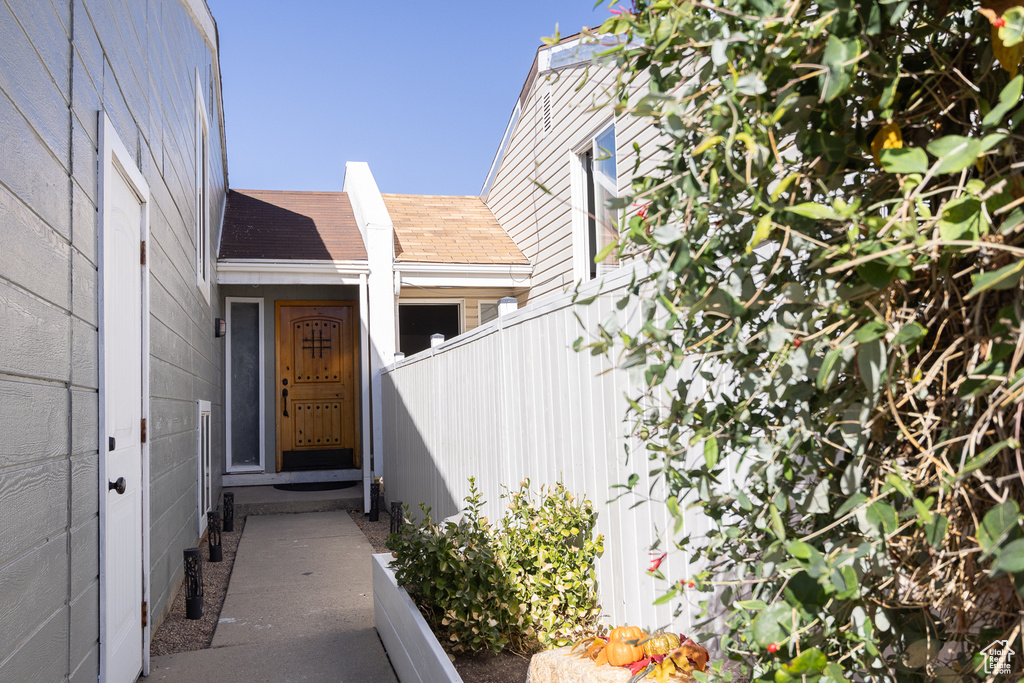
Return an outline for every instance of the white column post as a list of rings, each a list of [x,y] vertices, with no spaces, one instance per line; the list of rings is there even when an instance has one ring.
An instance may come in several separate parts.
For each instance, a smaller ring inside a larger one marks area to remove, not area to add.
[[[518,309],[518,300],[514,297],[504,297],[498,300],[498,312],[499,318]]]
[[[393,224],[369,167],[365,162],[347,162],[343,190],[348,194],[366,249],[370,272],[367,283],[367,299],[365,305],[368,323],[368,339],[363,351],[369,357],[370,391],[364,407],[372,419],[372,470],[367,470],[367,477],[383,476],[383,412],[381,391],[382,369],[393,363],[396,347],[394,257],[394,239]],[[369,478],[366,484],[368,493]]]

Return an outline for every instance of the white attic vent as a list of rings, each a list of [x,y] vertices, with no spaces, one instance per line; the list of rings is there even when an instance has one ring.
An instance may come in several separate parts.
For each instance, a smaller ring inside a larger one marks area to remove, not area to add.
[[[550,86],[545,85],[541,100],[538,105],[540,109],[538,113],[538,126],[542,137],[546,137],[551,131],[551,90]]]

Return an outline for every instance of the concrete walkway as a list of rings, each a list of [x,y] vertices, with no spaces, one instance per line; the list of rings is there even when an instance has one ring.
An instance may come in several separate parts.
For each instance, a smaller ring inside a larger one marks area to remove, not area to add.
[[[150,681],[190,683],[302,683],[398,683],[375,630],[370,557],[374,550],[346,511],[332,511],[286,515],[248,516],[221,616],[211,649],[152,658]]]

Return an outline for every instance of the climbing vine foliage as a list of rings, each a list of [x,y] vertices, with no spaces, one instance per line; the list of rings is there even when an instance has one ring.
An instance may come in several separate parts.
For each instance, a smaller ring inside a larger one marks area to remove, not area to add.
[[[1024,656],[987,659],[983,650],[998,639],[1023,654],[1024,531],[1019,513],[1024,496],[1021,437],[1024,354],[1024,151],[1021,61],[1024,8],[953,0],[639,0],[599,28],[630,39],[602,56],[619,74],[609,96],[618,116],[645,118],[662,134],[654,172],[647,157],[638,158],[631,194],[617,202],[631,208],[616,246],[618,257],[648,264],[621,303],[639,299],[642,321],[632,332],[601,328],[593,350],[621,350],[620,362],[647,380],[628,418],[679,523],[665,535],[701,569],[694,590],[670,575],[663,600],[680,605],[702,594],[707,631],[719,635],[721,651],[759,681],[967,681],[986,677],[997,665],[1019,673]],[[710,532],[694,535],[681,520],[698,513],[710,520]]]

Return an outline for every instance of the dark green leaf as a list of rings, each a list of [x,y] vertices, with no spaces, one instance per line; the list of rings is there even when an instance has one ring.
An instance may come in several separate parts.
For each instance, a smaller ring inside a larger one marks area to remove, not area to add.
[[[835,519],[839,519],[867,501],[868,497],[863,493],[858,491],[847,499],[834,515]]]
[[[841,355],[841,349],[831,349],[826,355],[818,374],[816,382],[817,387],[823,390],[828,388],[831,384],[833,379],[833,370],[837,362]]]
[[[977,140],[956,135],[949,135],[935,140],[927,145],[927,151],[938,159],[937,173],[954,173],[959,172],[975,163],[981,151],[981,143]]]
[[[899,346],[907,346],[910,351],[917,343],[927,335],[928,329],[916,322],[912,322],[903,326],[895,336],[892,343],[894,347]]]
[[[977,197],[965,196],[948,202],[944,208],[939,223],[939,229],[940,237],[946,241],[964,240],[977,241],[982,234],[988,234],[990,227],[989,221],[982,209],[982,202]]]
[[[985,290],[992,289],[1002,290],[1014,288],[1024,275],[1024,259],[995,270],[977,274],[971,276],[973,287],[964,298],[970,298]]]
[[[1024,88],[1024,75],[1017,75],[1004,87],[1000,93],[998,102],[983,119],[982,126],[989,127],[1000,125],[1008,112],[1019,102]]]
[[[925,524],[925,531],[926,537],[929,543],[933,548],[938,549],[942,546],[948,526],[948,518],[941,514],[936,514],[933,519]]]
[[[782,603],[774,603],[755,617],[752,624],[753,636],[758,645],[765,647],[772,643],[779,643],[785,640],[788,631],[792,630],[792,609]],[[784,625],[784,629],[780,622]]]
[[[898,518],[895,509],[889,504],[883,501],[877,501],[868,507],[867,512],[867,518],[868,522],[877,528],[879,528],[886,534],[890,534],[895,531],[898,526]]]
[[[876,319],[869,322],[859,328],[855,334],[855,340],[860,343],[866,343],[881,338],[887,331],[887,327],[885,323]]]
[[[819,204],[811,202],[805,202],[792,206],[785,207],[785,210],[805,217],[819,219],[830,219],[837,220],[841,218],[832,208]]]
[[[706,465],[708,470],[712,470],[717,465],[719,458],[719,450],[717,438],[713,436],[706,439],[704,445],[704,456]]]
[[[825,668],[827,661],[825,654],[821,652],[818,648],[810,648],[804,650],[800,655],[787,664],[783,664],[783,670],[790,674],[796,675],[815,674],[820,673]]]
[[[852,83],[856,65],[855,61],[862,51],[860,40],[856,38],[840,38],[834,34],[830,34],[822,57],[822,65],[826,68],[826,72],[819,78],[823,101],[829,102],[847,90]]]
[[[911,147],[884,149],[879,154],[880,162],[884,170],[890,173],[906,174],[915,173],[925,174],[929,166],[927,156],[923,149]]]
[[[857,362],[862,381],[870,394],[874,394],[880,388],[883,375],[886,369],[886,354],[884,340],[876,339],[859,346],[857,354]]]
[[[1019,539],[1008,544],[998,551],[996,559],[991,566],[994,571],[1002,571],[1010,573],[1015,573],[1024,572],[1024,539]]]
[[[991,552],[1002,539],[1004,535],[1017,526],[1020,514],[1019,508],[1015,500],[1009,499],[994,507],[986,514],[978,531],[977,538],[982,549],[986,554]]]

